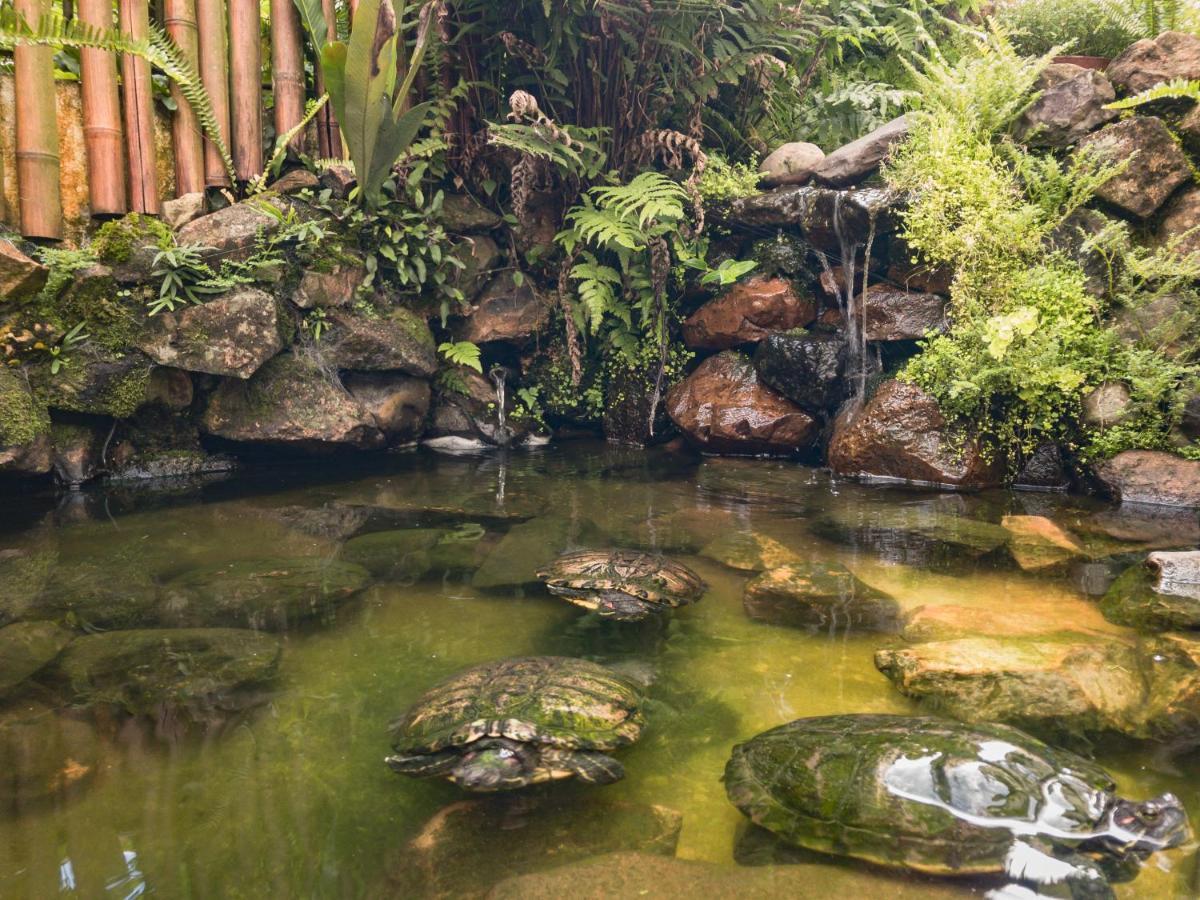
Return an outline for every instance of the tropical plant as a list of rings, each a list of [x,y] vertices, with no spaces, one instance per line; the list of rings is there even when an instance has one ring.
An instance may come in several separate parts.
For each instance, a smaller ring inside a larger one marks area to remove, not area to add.
[[[17,45],[41,45],[59,48],[90,48],[131,55],[144,59],[159,69],[178,86],[180,92],[191,106],[205,135],[218,150],[223,164],[231,180],[235,180],[233,163],[228,149],[220,133],[210,99],[194,66],[174,41],[151,22],[147,38],[137,39],[117,29],[106,30],[94,28],[77,19],[66,19],[57,11],[49,11],[35,24],[28,23],[10,4],[0,7],[0,49],[10,50]]]
[[[1040,57],[1058,46],[1073,54],[1114,58],[1144,34],[1141,22],[1130,13],[1131,3],[1111,0],[1019,0],[1000,7],[997,12],[997,22],[1010,34],[1013,45],[1021,54]]]
[[[454,365],[462,366],[472,369],[481,374],[483,371],[481,359],[481,348],[473,342],[467,341],[460,341],[456,342],[444,342],[438,346],[438,350],[448,362]]]
[[[390,0],[359,0],[348,42],[328,34],[319,0],[295,0],[318,56],[330,101],[339,122],[348,153],[358,179],[357,195],[362,204],[371,210],[383,202],[383,186],[397,161],[412,147],[432,108],[429,102],[411,105],[413,89],[429,44],[431,30],[444,0],[430,0],[420,5],[411,57],[405,58],[407,36]]]
[[[223,287],[214,284],[215,273],[204,257],[209,248],[193,246],[179,246],[159,251],[154,258],[152,276],[161,281],[158,296],[148,303],[149,314],[153,316],[165,311],[174,312],[178,306],[203,303],[206,297],[219,293]]]

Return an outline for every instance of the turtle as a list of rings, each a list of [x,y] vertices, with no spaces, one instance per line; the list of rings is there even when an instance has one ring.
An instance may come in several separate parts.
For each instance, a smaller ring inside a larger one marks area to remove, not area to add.
[[[723,777],[728,797],[745,815],[786,842],[815,851],[854,858],[887,867],[945,876],[1002,876],[1009,882],[995,897],[1037,896],[1034,891],[1089,898],[1112,898],[1110,878],[1127,873],[1152,852],[1178,846],[1191,838],[1188,817],[1180,801],[1170,793],[1141,803],[1118,797],[1112,777],[1099,766],[1073,753],[1052,747],[1005,725],[969,725],[928,717],[851,714],[801,719],[767,731],[734,748]]]
[[[563,554],[552,563],[537,572],[537,577],[546,584],[550,592],[603,617],[623,621],[636,621],[695,602],[705,593],[706,585],[700,577],[687,567],[658,555],[630,550],[581,550]]]
[[[642,732],[641,691],[633,682],[603,666],[583,659],[546,656],[505,659],[473,667],[448,678],[424,694],[392,727],[393,751],[386,761],[395,772],[417,778],[442,777],[471,792],[505,791],[575,777],[590,784],[609,784],[624,778],[624,767],[607,753],[635,742]]]

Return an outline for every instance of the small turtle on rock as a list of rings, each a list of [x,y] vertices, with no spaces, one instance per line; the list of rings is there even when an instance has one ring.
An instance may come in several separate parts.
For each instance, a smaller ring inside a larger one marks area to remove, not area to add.
[[[734,748],[724,776],[728,798],[754,822],[792,844],[815,851],[853,857],[879,865],[945,876],[1002,876],[1013,882],[990,896],[1007,898],[1049,896],[1113,898],[1110,879],[1156,851],[1177,847],[1191,839],[1188,817],[1180,801],[1170,793],[1141,803],[1118,797],[1113,780],[1103,769],[1077,755],[1051,747],[1008,725],[965,725],[933,718],[880,715],[842,715],[802,719],[770,730]]]
[[[636,742],[643,728],[640,691],[633,683],[603,666],[584,660],[561,657],[529,657],[486,663],[455,675],[425,693],[392,727],[394,754],[385,760],[395,772],[417,778],[442,777],[471,792],[495,792],[575,777],[593,784],[609,784],[624,778],[624,767],[607,753]]]
[[[550,592],[606,618],[627,621],[639,620],[695,602],[705,593],[706,586],[702,579],[687,567],[657,555],[628,550],[583,550],[564,554],[536,574],[546,585]]]

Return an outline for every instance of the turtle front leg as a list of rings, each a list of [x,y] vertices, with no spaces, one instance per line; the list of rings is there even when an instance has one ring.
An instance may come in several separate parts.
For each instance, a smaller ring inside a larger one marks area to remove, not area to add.
[[[989,892],[987,900],[1031,900],[1035,898],[1068,898],[1072,900],[1114,900],[1115,895],[1103,870],[1092,860],[1085,855],[1056,849],[1047,842],[1030,839],[1014,841],[1005,860],[1005,873],[1019,883]]]
[[[461,755],[454,751],[444,751],[440,753],[422,754],[397,754],[386,757],[385,762],[396,773],[416,778],[429,778],[443,776],[451,772],[461,760]]]
[[[554,768],[568,772],[587,783],[601,785],[614,783],[624,778],[626,772],[620,762],[598,751],[576,750],[578,751],[556,751],[552,760],[547,759],[547,751],[543,751],[543,761],[548,763]]]

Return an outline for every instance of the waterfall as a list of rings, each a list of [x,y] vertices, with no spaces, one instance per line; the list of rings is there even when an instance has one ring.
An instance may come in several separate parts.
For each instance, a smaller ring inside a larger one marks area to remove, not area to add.
[[[873,192],[838,191],[834,199],[833,226],[841,257],[842,276],[840,286],[826,254],[817,250],[818,260],[834,285],[845,324],[849,351],[849,370],[847,374],[853,387],[853,398],[860,399],[865,393],[868,368],[868,349],[866,340],[868,292],[870,284],[870,263],[876,236],[880,210],[886,206],[886,193],[876,198]],[[853,227],[846,222],[845,205],[852,198],[860,202],[868,214],[868,230],[865,245],[857,243]],[[864,251],[862,295],[855,289],[858,270],[857,258],[861,247]]]
[[[497,405],[497,422],[496,443],[500,446],[504,447],[508,446],[511,440],[507,424],[506,399],[506,384],[507,370],[502,366],[497,365],[492,367],[489,372],[489,376],[494,385]]]

